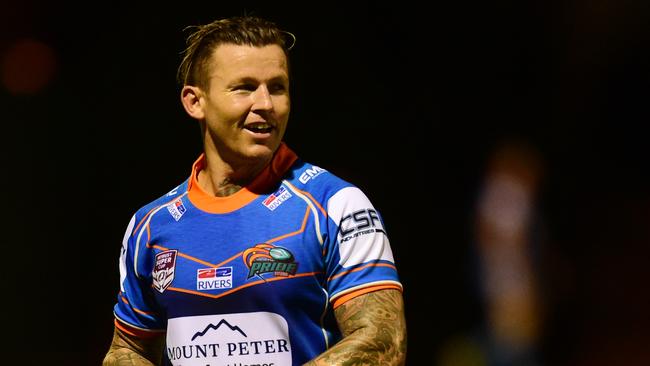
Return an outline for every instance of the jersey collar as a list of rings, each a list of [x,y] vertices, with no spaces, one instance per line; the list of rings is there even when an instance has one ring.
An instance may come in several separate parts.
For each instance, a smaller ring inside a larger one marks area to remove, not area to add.
[[[243,207],[261,195],[265,193],[279,181],[297,159],[297,156],[283,141],[275,153],[271,162],[250,184],[244,187],[233,195],[225,197],[216,197],[202,190],[197,181],[198,174],[205,166],[205,153],[201,154],[198,159],[194,162],[190,179],[188,185],[188,196],[191,203],[200,209],[210,213],[228,213],[234,211]]]

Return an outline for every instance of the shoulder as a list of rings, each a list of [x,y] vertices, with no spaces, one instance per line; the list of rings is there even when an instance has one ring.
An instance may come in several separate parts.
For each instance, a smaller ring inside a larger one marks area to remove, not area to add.
[[[292,185],[301,190],[308,192],[312,195],[327,199],[335,194],[339,191],[345,188],[354,187],[352,183],[336,175],[322,167],[299,159],[292,167],[285,178]]]
[[[189,180],[185,180],[185,181],[173,188],[165,194],[161,195],[148,203],[142,206],[136,211],[135,216],[138,221],[149,215],[159,209],[175,201],[183,196],[187,193],[188,183]]]
[[[321,204],[330,214],[335,213],[342,214],[342,212],[350,210],[354,208],[374,208],[369,198],[358,186],[351,182],[332,173],[326,169],[317,165],[302,161],[297,161],[290,171],[286,179],[295,188],[303,192]]]

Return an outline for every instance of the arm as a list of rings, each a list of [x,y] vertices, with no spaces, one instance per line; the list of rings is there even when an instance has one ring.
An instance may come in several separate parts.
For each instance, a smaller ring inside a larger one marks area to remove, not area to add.
[[[404,365],[406,353],[406,327],[402,294],[398,290],[386,289],[372,292],[359,296],[343,304],[334,310],[337,321],[344,339],[305,365],[306,366],[363,365]]]
[[[113,339],[108,352],[103,361],[102,366],[149,366],[160,365],[164,346],[164,335],[148,338],[140,338],[128,334],[115,327]]]

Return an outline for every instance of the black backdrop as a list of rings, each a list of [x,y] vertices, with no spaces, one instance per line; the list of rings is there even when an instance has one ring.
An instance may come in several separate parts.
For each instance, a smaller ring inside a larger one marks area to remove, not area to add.
[[[426,7],[414,0],[391,3],[358,2],[245,3],[240,5],[213,3],[144,4],[108,2],[69,5],[28,0],[19,2],[3,1],[0,13],[0,45],[4,82],[0,91],[4,254],[5,328],[15,344],[6,351],[29,364],[98,365],[112,337],[112,308],[118,286],[117,261],[121,238],[132,211],[184,180],[200,150],[198,126],[182,112],[174,77],[183,43],[182,27],[245,12],[269,17],[298,36],[292,55],[292,114],[286,141],[300,156],[359,185],[370,197],[385,219],[404,286],[409,330],[409,364],[436,364],[447,341],[459,334],[470,334],[483,324],[483,308],[474,281],[472,215],[487,156],[501,141],[518,141],[537,150],[545,168],[536,206],[544,220],[544,259],[540,268],[548,312],[540,347],[542,363],[558,365],[642,364],[648,360],[648,249],[650,205],[645,125],[648,120],[650,14],[648,2],[627,0],[433,2]],[[16,70],[8,66],[16,46],[28,38],[46,46],[52,64],[26,61]],[[8,73],[28,79],[50,65],[51,78],[31,89],[10,83]]]

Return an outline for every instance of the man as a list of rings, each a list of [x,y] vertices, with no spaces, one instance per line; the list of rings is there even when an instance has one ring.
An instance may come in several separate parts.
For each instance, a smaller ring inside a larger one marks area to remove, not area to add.
[[[124,238],[120,260],[120,290],[115,308],[115,332],[103,365],[343,365],[401,365],[405,362],[406,334],[401,286],[381,217],[361,190],[321,168],[301,161],[282,140],[289,119],[290,105],[288,52],[295,39],[268,21],[254,17],[235,17],[200,26],[191,34],[179,71],[182,104],[189,115],[200,122],[204,151],[194,164],[189,179],[165,195],[140,209],[131,219]]]

